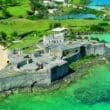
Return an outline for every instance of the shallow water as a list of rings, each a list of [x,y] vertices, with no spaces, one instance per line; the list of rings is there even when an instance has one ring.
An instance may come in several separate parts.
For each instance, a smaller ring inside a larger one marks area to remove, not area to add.
[[[62,15],[51,17],[51,19],[63,20],[66,19],[90,19],[88,18],[97,19],[102,19],[98,17],[94,14],[88,14],[90,13],[86,14],[81,13],[77,14],[71,13],[72,14]]]
[[[90,5],[94,6],[95,5],[100,5],[98,6],[103,5],[110,5],[110,0],[91,0],[91,1]]]
[[[28,94],[30,93],[24,94],[18,94],[10,96],[6,99],[1,101],[0,104],[0,110],[109,110],[110,108],[110,64],[106,64],[99,66],[95,66],[95,67],[88,70],[86,75],[79,80],[72,84],[68,85],[69,86],[52,92],[41,94]]]
[[[99,38],[99,40],[103,40],[110,43],[110,34],[92,34],[87,36],[90,38]]]

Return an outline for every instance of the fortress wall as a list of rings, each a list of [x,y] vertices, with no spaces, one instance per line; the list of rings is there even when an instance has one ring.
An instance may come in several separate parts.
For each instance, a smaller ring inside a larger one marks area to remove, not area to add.
[[[86,47],[86,54],[87,56],[92,55],[94,55],[94,48],[90,46]]]
[[[96,54],[100,55],[104,55],[105,53],[105,46],[103,45],[99,45],[101,46],[97,46],[95,49],[95,53],[93,54],[98,55]]]
[[[67,61],[69,62],[67,63],[71,63],[74,62],[80,58],[81,56],[80,52],[78,52],[74,54],[63,59]]]
[[[105,52],[106,48],[104,45],[97,45],[95,46],[87,46],[86,49],[86,54],[87,56],[92,55],[105,55],[106,50]]]
[[[110,44],[105,44],[106,48],[106,50],[104,51],[106,51],[105,55],[110,56]]]
[[[69,71],[68,64],[66,61],[64,64],[57,66],[56,66],[52,68],[51,69],[51,81],[54,81],[59,79],[63,77],[68,74]]]
[[[49,85],[51,83],[50,78],[50,72],[47,70],[44,70],[40,71],[36,73],[24,73],[19,75],[6,77],[2,78],[0,78],[0,91],[8,90],[11,89],[18,88],[31,87],[36,81],[36,85],[40,85],[45,86]]]

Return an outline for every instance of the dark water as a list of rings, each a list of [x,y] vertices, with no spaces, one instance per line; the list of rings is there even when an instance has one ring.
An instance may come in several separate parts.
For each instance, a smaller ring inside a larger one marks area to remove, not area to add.
[[[110,64],[103,64],[105,65],[94,66],[96,67],[92,68],[85,72],[88,74],[86,75],[79,80],[74,83],[71,84],[66,87],[56,90],[52,92],[48,92],[41,94],[36,93],[36,94],[31,93],[29,94],[18,94],[10,96],[7,99],[3,100],[0,101],[0,110],[110,110]]]

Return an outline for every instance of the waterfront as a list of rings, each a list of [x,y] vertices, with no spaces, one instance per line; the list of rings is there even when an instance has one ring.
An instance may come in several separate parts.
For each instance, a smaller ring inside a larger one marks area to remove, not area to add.
[[[110,34],[108,33],[104,33],[106,34],[95,34],[87,35],[89,39],[90,38],[98,38],[101,42],[103,40],[109,43],[110,43]]]
[[[77,14],[72,13],[74,14],[70,13],[72,14],[63,15],[55,16],[56,17],[51,17],[51,19],[59,20],[72,19],[90,19],[88,18],[93,19],[100,19],[102,18],[98,17],[94,14],[85,14],[81,13]]]
[[[92,6],[96,6],[94,5],[101,6],[110,5],[110,0],[90,0],[93,1],[89,4]]]
[[[110,64],[105,64],[103,65],[98,65],[94,67],[87,70],[87,74],[81,78],[82,79],[76,81],[76,82],[69,85],[68,86],[68,87],[61,88],[57,90],[50,92],[46,92],[42,94],[38,93],[31,93],[11,95],[7,98],[3,100],[1,100],[0,106],[0,110],[57,110],[80,110],[105,110],[110,109],[110,94],[109,96],[110,86]]]

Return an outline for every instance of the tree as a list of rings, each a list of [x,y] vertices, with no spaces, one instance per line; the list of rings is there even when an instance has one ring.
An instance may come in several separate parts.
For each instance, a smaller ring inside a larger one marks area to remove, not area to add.
[[[11,32],[11,36],[16,37],[18,36],[18,34],[15,30],[12,34]]]
[[[15,6],[19,4],[19,1],[17,0],[0,0],[0,7],[4,7],[5,5],[5,7],[10,6]]]
[[[4,17],[7,18],[12,17],[12,16],[7,10],[7,8],[3,8],[2,11]]]
[[[6,45],[7,35],[5,32],[0,32],[0,43],[4,45]]]
[[[42,7],[42,5],[41,0],[30,0],[30,3],[32,11],[38,10],[39,11]]]
[[[91,0],[70,0],[71,3],[76,5],[79,6],[84,6],[90,3]]]
[[[44,6],[41,0],[30,0],[30,2],[31,8],[33,12],[38,11],[38,14],[36,16],[39,18],[41,18],[47,15],[48,11],[48,10],[47,6]]]
[[[57,22],[53,24],[53,28],[61,27],[61,23],[59,22]]]
[[[90,27],[90,31],[95,32],[93,31],[98,32],[104,32],[106,30],[104,28],[99,25],[91,25]]]

